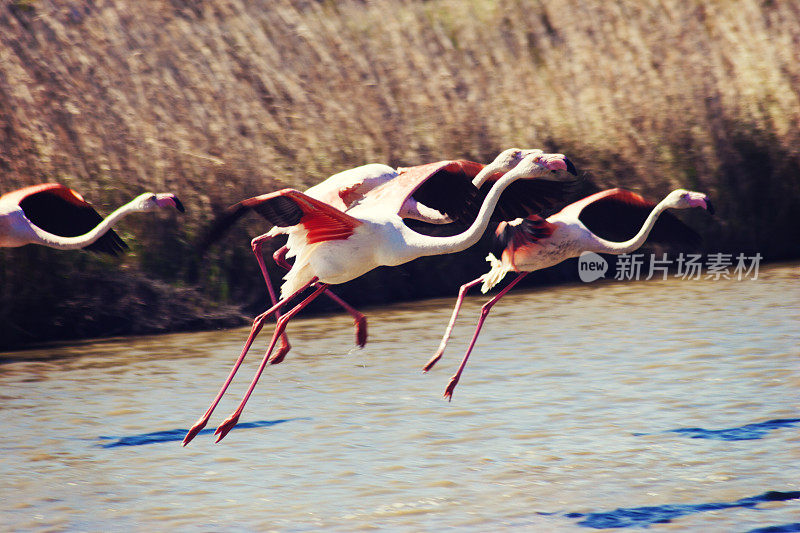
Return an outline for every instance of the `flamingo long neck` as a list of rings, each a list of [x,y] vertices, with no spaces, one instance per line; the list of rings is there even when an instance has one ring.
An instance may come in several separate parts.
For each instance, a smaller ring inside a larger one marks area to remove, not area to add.
[[[493,174],[503,169],[493,163],[490,163],[482,168],[477,175],[473,178],[472,182],[475,187],[480,188],[486,180]]]
[[[506,187],[516,180],[523,177],[523,173],[510,171],[497,181],[492,187],[484,200],[476,218],[468,229],[457,235],[446,237],[433,237],[413,232],[413,236],[408,239],[409,250],[417,257],[431,255],[436,255],[459,252],[477,243],[487,228],[493,211],[496,206],[503,191]]]
[[[125,204],[114,211],[94,228],[90,231],[82,235],[73,237],[66,237],[53,234],[45,231],[35,226],[31,227],[37,239],[37,243],[43,245],[54,248],[64,250],[79,249],[91,245],[111,229],[114,224],[124,217],[131,213],[141,211],[138,207],[137,199]]]
[[[614,254],[625,254],[636,250],[643,245],[661,213],[669,207],[667,197],[655,206],[646,219],[642,227],[636,235],[627,241],[619,242],[609,241],[596,236],[596,252]]]

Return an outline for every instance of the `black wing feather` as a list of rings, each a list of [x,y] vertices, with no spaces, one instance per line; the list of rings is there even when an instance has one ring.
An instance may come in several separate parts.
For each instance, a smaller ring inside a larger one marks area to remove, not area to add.
[[[284,227],[297,225],[302,217],[303,213],[301,209],[292,198],[280,195],[269,198],[257,197],[247,199],[233,205],[223,211],[211,224],[205,232],[197,247],[201,256],[213,244],[221,239],[239,219],[252,210],[261,216],[273,225]]]
[[[492,216],[493,221],[507,221],[526,217],[533,214],[545,217],[557,211],[571,200],[578,190],[579,180],[570,178],[560,179],[520,179],[510,184],[503,192]],[[485,198],[492,186],[493,182],[486,182],[480,187],[481,197]]]
[[[246,200],[241,203],[251,208],[265,219],[274,225],[281,227],[289,227],[299,224],[303,216],[303,212],[294,199],[286,196],[279,195],[268,199],[260,201]]]
[[[471,182],[472,178],[463,169],[455,170],[445,168],[436,172],[424,181],[414,192],[412,196],[417,202],[445,214],[455,221],[462,221],[470,223],[475,219],[480,208],[480,195],[478,190]]]

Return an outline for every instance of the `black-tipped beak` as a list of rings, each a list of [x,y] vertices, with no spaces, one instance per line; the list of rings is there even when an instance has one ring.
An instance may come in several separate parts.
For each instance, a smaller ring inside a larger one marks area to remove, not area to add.
[[[567,171],[572,174],[576,176],[578,175],[577,172],[576,168],[569,158],[565,158],[565,162],[567,166]]]
[[[705,201],[706,203],[706,208],[707,212],[711,215],[715,215],[715,210],[711,201],[708,197]]]
[[[179,199],[178,197],[173,195],[173,199],[175,203],[175,206],[178,211],[182,213],[185,213],[185,209],[182,203]]]

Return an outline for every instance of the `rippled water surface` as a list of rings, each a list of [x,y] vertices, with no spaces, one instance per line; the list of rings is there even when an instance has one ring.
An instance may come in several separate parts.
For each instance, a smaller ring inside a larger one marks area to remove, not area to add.
[[[4,529],[41,530],[360,531],[375,528],[414,531],[453,527],[477,531],[513,528],[541,531],[586,531],[593,528],[648,527],[652,530],[748,531],[800,523],[800,265],[764,267],[758,280],[607,283],[511,292],[492,312],[451,404],[440,397],[459,361],[485,296],[468,298],[446,355],[428,375],[419,371],[439,343],[454,297],[368,310],[370,339],[365,349],[354,349],[351,321],[346,315],[295,320],[288,329],[294,347],[284,363],[267,368],[237,428],[217,445],[209,432],[232,411],[250,380],[268,338],[268,325],[206,431],[184,449],[179,441],[215,395],[247,335],[248,329],[111,340],[1,354],[0,517]]]

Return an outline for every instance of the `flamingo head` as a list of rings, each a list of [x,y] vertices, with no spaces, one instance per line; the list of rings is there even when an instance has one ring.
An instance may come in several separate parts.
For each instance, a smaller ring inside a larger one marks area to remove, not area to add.
[[[157,193],[147,192],[136,197],[131,203],[134,208],[138,211],[148,211],[168,207],[174,208],[183,213],[185,210],[183,205],[176,195],[169,193]]]
[[[710,214],[714,214],[714,209],[710,199],[706,194],[698,192],[690,191],[683,189],[678,189],[671,192],[665,199],[669,208],[683,209],[696,207],[700,207],[707,210]]]
[[[540,154],[544,152],[539,149],[528,149],[510,148],[501,152],[488,166],[490,166],[494,172],[507,172],[513,168],[529,155],[534,154]]]
[[[540,150],[528,150],[523,152],[523,159],[518,164],[516,168],[524,175],[532,178],[539,177],[550,171],[555,172],[564,170],[574,175],[578,175],[576,169],[572,162],[564,155],[559,153],[545,153]]]

